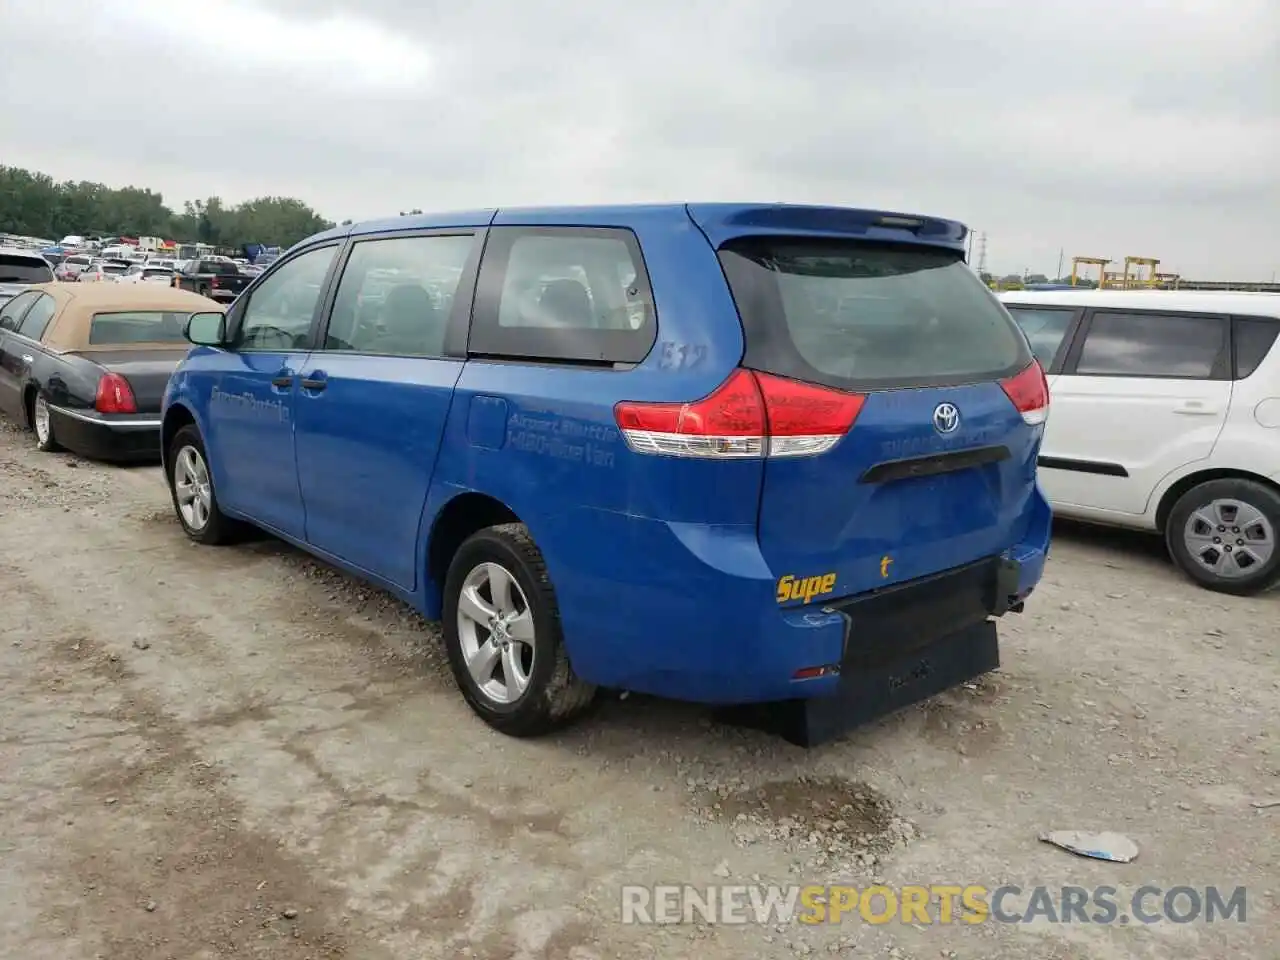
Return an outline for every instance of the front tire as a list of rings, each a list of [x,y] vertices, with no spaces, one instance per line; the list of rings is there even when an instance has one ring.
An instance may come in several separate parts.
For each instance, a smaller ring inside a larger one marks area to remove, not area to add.
[[[33,397],[30,413],[30,420],[35,437],[37,450],[44,452],[58,452],[63,449],[55,437],[50,410],[46,400],[43,396],[38,393]]]
[[[1165,526],[1166,544],[1173,559],[1184,572],[1199,584],[1213,591],[1242,596],[1254,595],[1269,589],[1280,581],[1280,495],[1270,488],[1254,481],[1233,478],[1203,482],[1181,496],[1172,509]]]
[[[507,524],[481,530],[462,543],[450,564],[445,583],[442,625],[448,659],[462,695],[477,715],[496,730],[514,737],[535,737],[566,726],[587,712],[595,700],[596,688],[574,675],[565,649],[557,601],[540,552],[523,524]]]
[[[179,429],[171,442],[165,462],[168,482],[176,514],[187,536],[196,542],[207,545],[221,545],[234,542],[241,534],[243,525],[225,516],[218,506],[206,452],[198,429],[192,424]]]

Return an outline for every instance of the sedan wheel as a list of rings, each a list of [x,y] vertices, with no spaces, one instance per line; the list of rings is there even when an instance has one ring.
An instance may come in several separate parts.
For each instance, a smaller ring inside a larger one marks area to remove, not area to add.
[[[207,466],[201,452],[188,444],[180,449],[174,462],[173,475],[173,490],[178,509],[186,526],[194,533],[201,533],[208,524],[212,511],[212,490]]]
[[[53,452],[61,449],[54,437],[50,409],[44,397],[37,394],[32,405],[32,425],[36,439],[37,449],[46,452]]]

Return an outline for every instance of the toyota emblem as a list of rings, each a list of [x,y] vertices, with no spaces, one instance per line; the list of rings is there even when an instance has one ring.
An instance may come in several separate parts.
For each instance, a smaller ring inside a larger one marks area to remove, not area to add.
[[[933,412],[933,423],[937,432],[944,435],[950,434],[956,431],[960,424],[960,415],[956,406],[948,401],[938,405]]]

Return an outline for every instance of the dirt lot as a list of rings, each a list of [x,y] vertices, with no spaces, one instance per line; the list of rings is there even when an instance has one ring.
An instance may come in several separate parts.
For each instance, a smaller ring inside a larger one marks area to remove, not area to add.
[[[590,723],[554,739],[520,743],[492,733],[470,715],[451,685],[434,630],[401,605],[273,541],[217,551],[187,544],[173,518],[158,470],[106,468],[31,449],[28,437],[3,423],[0,436],[0,955],[24,960],[246,958],[732,958],[807,955],[1001,960],[1274,957],[1280,938],[1280,809],[1252,805],[1280,795],[1280,596],[1236,601],[1185,584],[1147,539],[1062,529],[1045,582],[1026,615],[1006,621],[1003,670],[979,683],[859,731],[845,741],[807,752],[762,735],[714,724],[703,710],[635,697],[611,703]],[[873,883],[1155,885],[1248,886],[1248,922],[1113,926],[1036,924],[775,926],[621,925],[621,883]],[[1117,829],[1141,844],[1140,858],[1127,866],[1077,858],[1036,840],[1042,829]]]

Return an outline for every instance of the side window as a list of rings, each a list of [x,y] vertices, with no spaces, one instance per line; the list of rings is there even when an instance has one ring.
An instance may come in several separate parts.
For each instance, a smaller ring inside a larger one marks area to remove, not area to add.
[[[1244,379],[1252,375],[1271,350],[1280,330],[1280,321],[1260,318],[1234,318],[1233,323],[1233,338],[1235,346],[1235,379]]]
[[[0,306],[0,329],[14,331],[18,330],[18,323],[24,312],[38,295],[34,293],[23,293],[12,298]]]
[[[1227,324],[1223,318],[1169,314],[1133,314],[1098,312],[1092,316],[1075,371],[1078,375],[1137,376],[1177,379],[1209,379],[1226,375]]]
[[[39,341],[56,311],[56,302],[52,297],[46,294],[41,294],[23,318],[18,332],[32,340]]]
[[[377,355],[416,356],[442,356],[451,312],[465,266],[475,244],[474,234],[386,238],[358,241],[353,246],[339,283],[323,348]]]
[[[1009,305],[1008,310],[1025,334],[1036,358],[1046,370],[1050,367],[1071,324],[1075,311],[1071,309],[1037,308],[1022,306]]]
[[[628,230],[589,228],[496,228],[491,231],[481,270],[469,349],[473,354],[554,360],[558,359],[637,364],[650,352],[656,336],[656,317],[651,289],[636,237]]]
[[[337,250],[335,244],[305,252],[283,264],[254,290],[241,316],[237,338],[237,349],[279,351],[306,349],[309,343],[311,325],[327,273]]]

